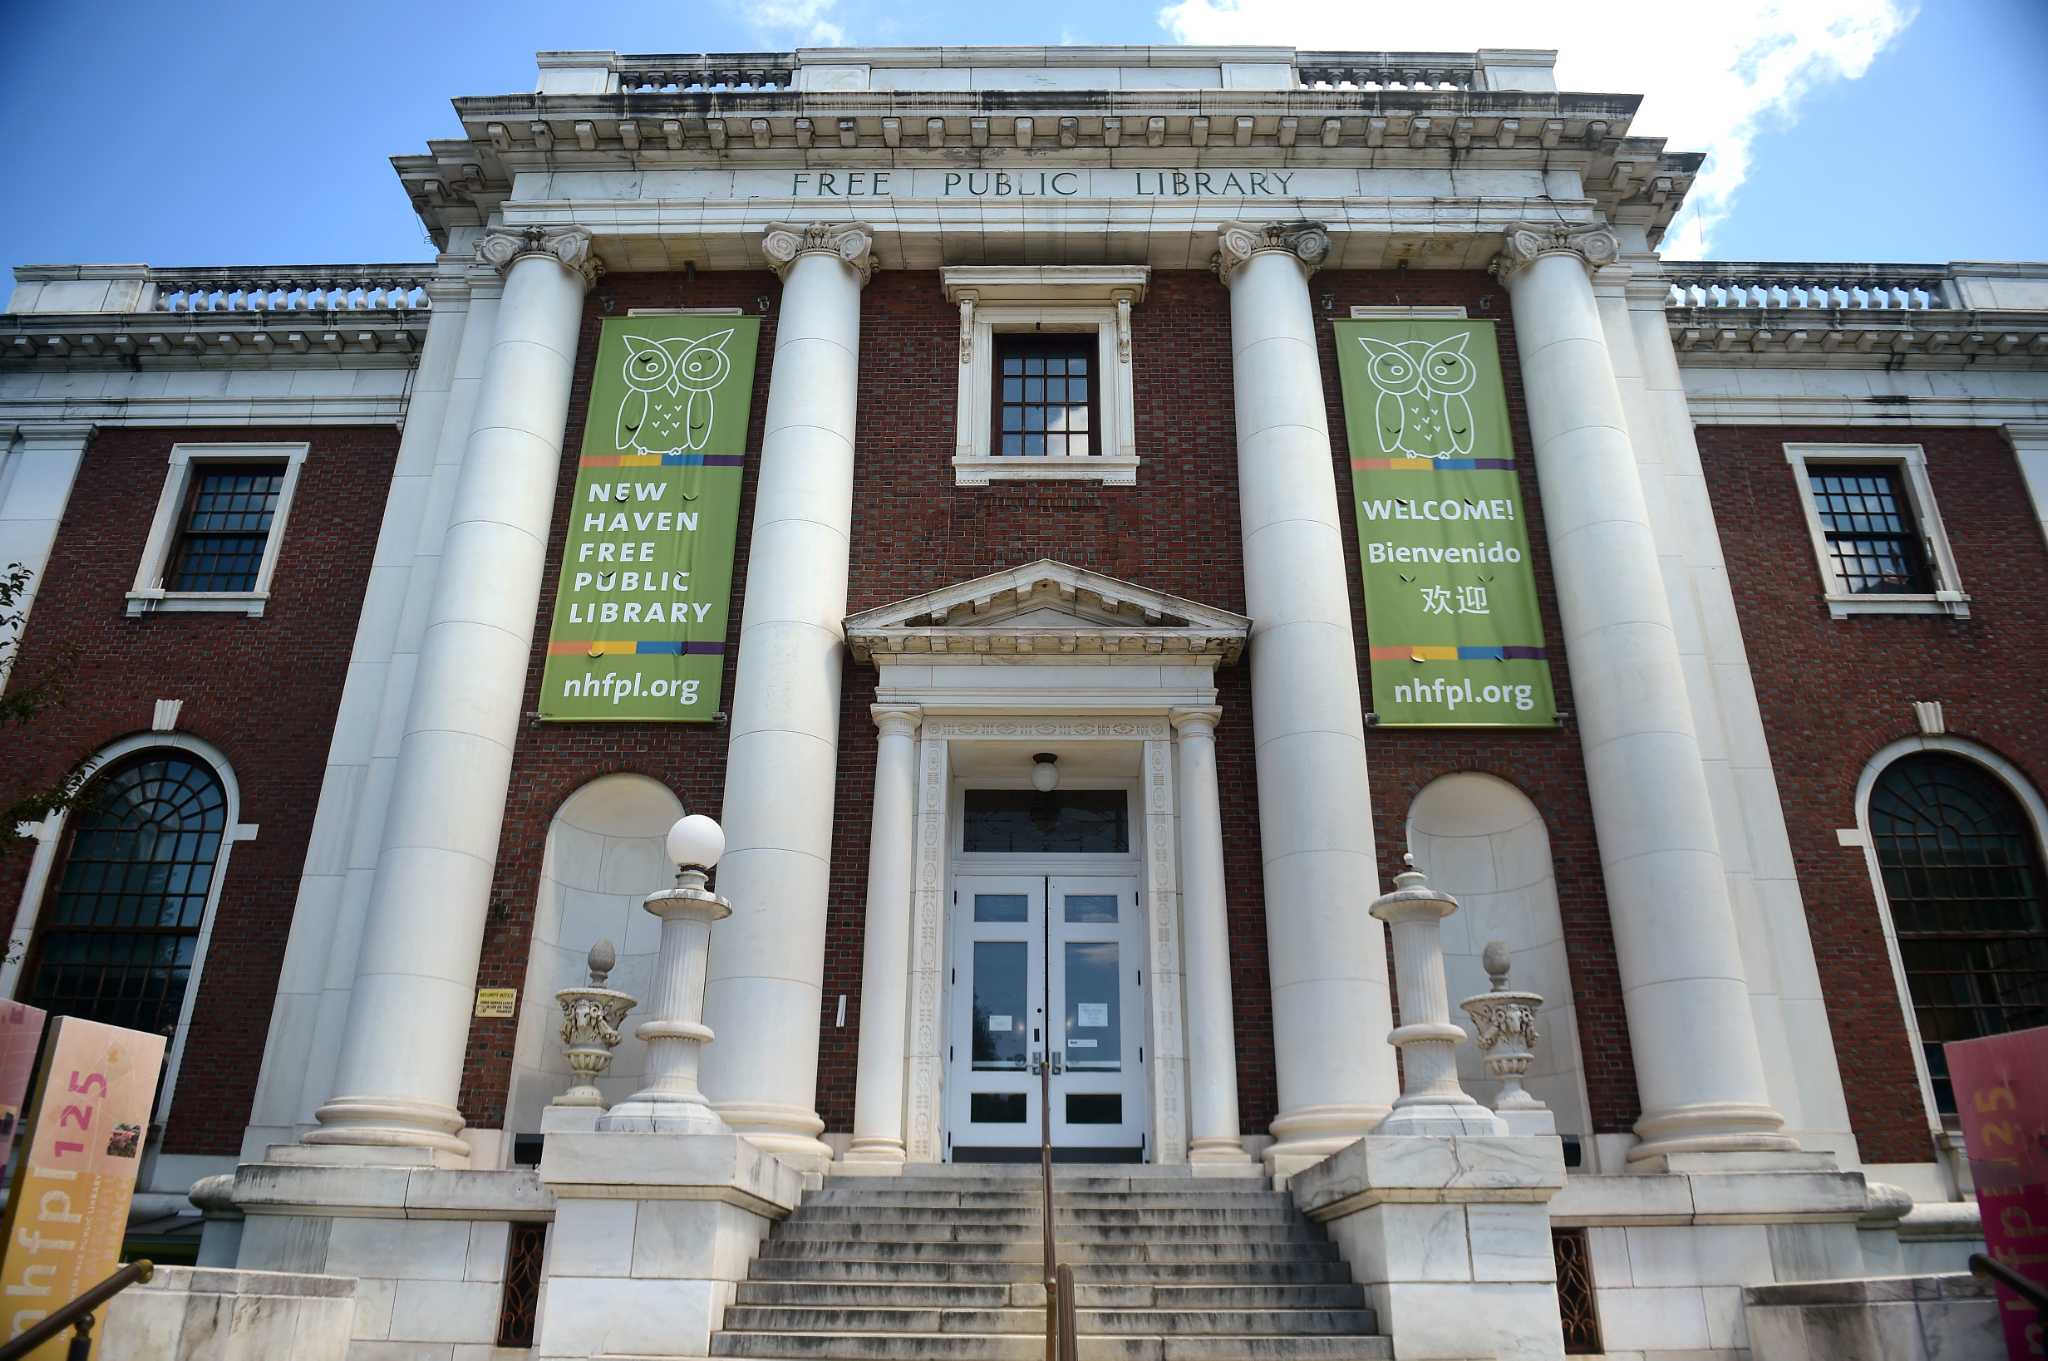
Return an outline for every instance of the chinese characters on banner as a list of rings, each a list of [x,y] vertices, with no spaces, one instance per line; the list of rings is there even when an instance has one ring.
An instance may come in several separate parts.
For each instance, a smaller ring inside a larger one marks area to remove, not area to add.
[[[1944,1045],[1989,1256],[2028,1278],[2048,1287],[2048,1026]],[[2010,1361],[2048,1356],[2048,1335],[2035,1309],[2002,1284],[1995,1287]]]
[[[0,1338],[14,1338],[116,1270],[166,1045],[163,1037],[61,1015],[53,1022],[21,1157],[5,1208],[5,1258],[0,1260]],[[33,1361],[61,1361],[71,1340],[64,1335],[32,1352]]]
[[[711,722],[720,709],[736,535],[760,321],[731,314],[615,318],[603,322],[538,705],[542,719]]]
[[[1555,726],[1556,714],[1493,323],[1484,321],[1360,321],[1334,322],[1351,460],[1368,633],[1373,711],[1383,726]]]

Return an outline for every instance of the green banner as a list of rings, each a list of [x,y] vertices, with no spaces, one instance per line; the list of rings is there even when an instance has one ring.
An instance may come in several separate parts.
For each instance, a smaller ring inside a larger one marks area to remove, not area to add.
[[[1374,712],[1382,726],[1554,726],[1556,717],[1493,322],[1399,320],[1334,322],[1348,430],[1367,622]]]
[[[602,327],[539,702],[544,720],[709,722],[719,710],[737,525],[758,336],[759,320],[721,314],[607,319]]]

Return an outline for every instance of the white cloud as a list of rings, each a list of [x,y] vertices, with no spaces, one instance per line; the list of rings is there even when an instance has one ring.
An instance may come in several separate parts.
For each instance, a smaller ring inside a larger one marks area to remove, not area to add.
[[[832,17],[839,0],[726,0],[726,7],[735,13],[765,42],[778,45],[809,46],[844,45],[848,39],[845,28]]]
[[[1572,91],[1638,93],[1646,98],[1630,129],[1636,135],[1663,136],[1672,151],[1704,151],[1708,159],[1662,249],[1672,259],[1707,255],[1714,228],[1727,217],[1750,168],[1751,147],[1760,131],[1795,120],[1804,101],[1831,82],[1858,79],[1916,16],[1919,0],[1719,0],[1705,8],[1663,0],[1581,0],[1569,5],[1535,5],[1523,0],[1465,0],[1450,6],[1385,5],[1351,0],[1176,0],[1159,11],[1159,24],[1177,41],[1196,44],[1287,44],[1306,49],[1468,51],[1483,47],[1557,48],[1559,88]]]

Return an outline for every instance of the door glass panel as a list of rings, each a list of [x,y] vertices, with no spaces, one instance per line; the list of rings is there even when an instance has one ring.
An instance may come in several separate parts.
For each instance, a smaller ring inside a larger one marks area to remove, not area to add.
[[[976,1123],[1025,1123],[1027,1116],[1027,1098],[1025,1093],[975,1092],[970,1096],[970,1119]]]
[[[1065,1010],[1064,1023],[1066,1066],[1070,1069],[1113,1072],[1121,1067],[1120,1037],[1119,948],[1115,941],[1066,941],[1064,955]]]
[[[1026,1068],[1028,1011],[1028,943],[976,941],[973,950],[972,1062],[975,1070],[1021,1070]]]
[[[1023,923],[1029,920],[1029,897],[1022,894],[976,894],[974,898],[974,920],[979,923]]]
[[[1064,899],[1064,921],[1071,924],[1084,923],[1115,923],[1118,919],[1118,894],[1067,894]]]
[[[1122,1122],[1122,1096],[1118,1093],[1073,1093],[1067,1095],[1065,1120],[1068,1125],[1099,1124],[1115,1125]]]
[[[1122,790],[1059,790],[1045,794],[1026,789],[969,790],[964,794],[963,851],[971,853],[1012,853],[1121,854],[1130,851],[1128,793]]]

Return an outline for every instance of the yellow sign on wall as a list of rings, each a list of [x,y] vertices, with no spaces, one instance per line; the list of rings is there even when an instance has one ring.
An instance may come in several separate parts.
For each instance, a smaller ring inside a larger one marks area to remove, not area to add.
[[[0,1337],[15,1338],[116,1270],[165,1049],[164,1037],[62,1015],[54,1020],[38,1082],[21,1161],[5,1208],[5,1258],[0,1260]],[[68,1335],[50,1340],[31,1354],[33,1361],[60,1361],[71,1343]]]
[[[474,1018],[495,1019],[511,1018],[515,1015],[517,1004],[517,990],[512,988],[478,988],[474,1012]]]

